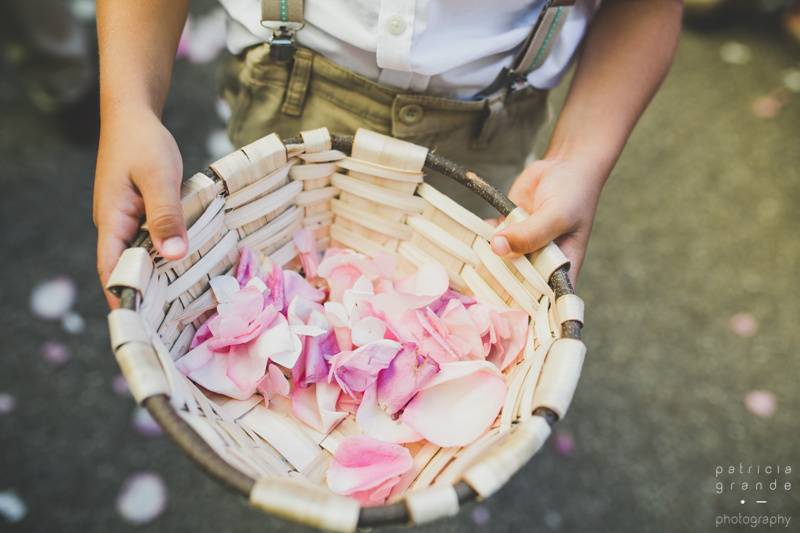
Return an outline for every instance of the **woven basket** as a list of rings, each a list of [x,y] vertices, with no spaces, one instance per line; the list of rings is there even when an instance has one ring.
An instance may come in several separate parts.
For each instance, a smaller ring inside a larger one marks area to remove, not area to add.
[[[461,504],[493,494],[542,447],[556,421],[566,415],[586,352],[580,338],[584,303],[571,291],[567,259],[553,243],[531,256],[505,260],[492,254],[488,241],[496,229],[423,181],[424,171],[440,172],[477,193],[512,222],[527,215],[474,173],[421,147],[362,129],[354,137],[332,136],[324,128],[282,141],[273,133],[220,159],[185,182],[182,201],[188,228],[190,254],[184,260],[168,262],[155,256],[145,229],[121,256],[107,287],[121,298],[121,307],[108,315],[112,347],[136,401],[144,405],[169,436],[210,475],[247,497],[254,506],[281,517],[321,528],[340,531],[400,523],[422,523],[457,513]],[[506,369],[508,392],[502,411],[488,433],[465,448],[440,448],[432,444],[411,446],[414,468],[384,506],[359,508],[358,501],[329,492],[324,482],[326,467],[339,442],[359,429],[348,417],[325,436],[290,417],[277,401],[267,409],[257,395],[249,401],[237,401],[204,391],[177,371],[173,361],[186,352],[196,328],[203,322],[213,301],[208,278],[229,272],[238,260],[238,247],[246,246],[286,268],[300,268],[291,234],[300,227],[313,228],[320,250],[335,245],[367,254],[388,253],[396,256],[400,273],[413,273],[420,264],[434,260],[446,267],[453,288],[493,305],[523,309],[532,317],[524,355]]]

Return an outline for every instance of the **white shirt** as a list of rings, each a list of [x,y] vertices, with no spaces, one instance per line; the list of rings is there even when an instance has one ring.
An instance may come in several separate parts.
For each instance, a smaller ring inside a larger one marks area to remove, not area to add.
[[[305,27],[296,34],[296,41],[344,67],[378,82],[404,90],[467,99],[490,84],[503,67],[511,65],[516,49],[530,32],[544,4],[542,0],[305,0]],[[548,89],[556,85],[569,65],[599,0],[577,0],[545,62],[528,76],[528,81],[537,88]],[[219,0],[229,16],[227,45],[234,55],[251,46],[269,40],[270,31],[261,26],[261,0]]]

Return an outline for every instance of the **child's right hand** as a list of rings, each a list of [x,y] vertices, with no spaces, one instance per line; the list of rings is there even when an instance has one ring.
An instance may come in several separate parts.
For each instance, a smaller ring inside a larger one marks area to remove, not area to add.
[[[101,283],[104,286],[120,255],[135,236],[141,223],[141,216],[145,213],[151,237],[159,254],[166,259],[179,259],[187,253],[187,236],[180,201],[180,187],[182,176],[182,159],[175,140],[152,111],[120,110],[112,116],[103,116],[95,176],[93,206],[93,220],[98,230],[97,267]],[[116,298],[106,291],[105,295],[111,307],[117,307]]]

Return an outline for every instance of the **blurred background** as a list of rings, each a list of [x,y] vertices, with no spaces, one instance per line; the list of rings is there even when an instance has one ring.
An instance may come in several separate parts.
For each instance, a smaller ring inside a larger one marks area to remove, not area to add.
[[[687,0],[687,23],[672,72],[636,130],[603,195],[578,293],[586,299],[588,356],[573,407],[543,451],[492,499],[469,507],[456,518],[421,528],[426,531],[708,531],[721,513],[792,515],[788,530],[800,530],[800,488],[785,467],[800,469],[798,430],[800,353],[800,3],[783,0]],[[0,531],[163,532],[295,531],[303,529],[259,513],[198,470],[132,402],[109,348],[104,304],[95,274],[91,195],[98,125],[93,1],[5,0],[0,8],[2,63],[0,70],[0,153],[3,193],[0,197],[0,333]],[[179,50],[172,92],[164,117],[182,149],[187,176],[231,149],[224,133],[225,110],[217,102],[214,72],[223,48],[224,15],[211,0],[196,1]],[[741,530],[746,526],[723,525],[716,530]],[[558,91],[552,101],[556,109],[564,91]]]

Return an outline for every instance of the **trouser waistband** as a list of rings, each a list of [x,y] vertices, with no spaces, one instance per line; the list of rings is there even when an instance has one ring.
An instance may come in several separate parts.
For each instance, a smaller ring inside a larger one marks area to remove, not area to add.
[[[508,117],[521,113],[534,113],[545,101],[547,92],[529,86],[506,94],[500,93],[481,100],[461,100],[424,94],[404,93],[397,89],[380,84],[349,70],[306,48],[297,48],[292,62],[278,65],[270,59],[268,44],[261,44],[244,51],[245,68],[242,75],[249,78],[250,83],[276,83],[285,85],[286,90],[281,112],[289,116],[300,116],[309,91],[363,117],[366,122],[390,131],[396,138],[411,138],[470,127],[475,148],[485,147]]]

